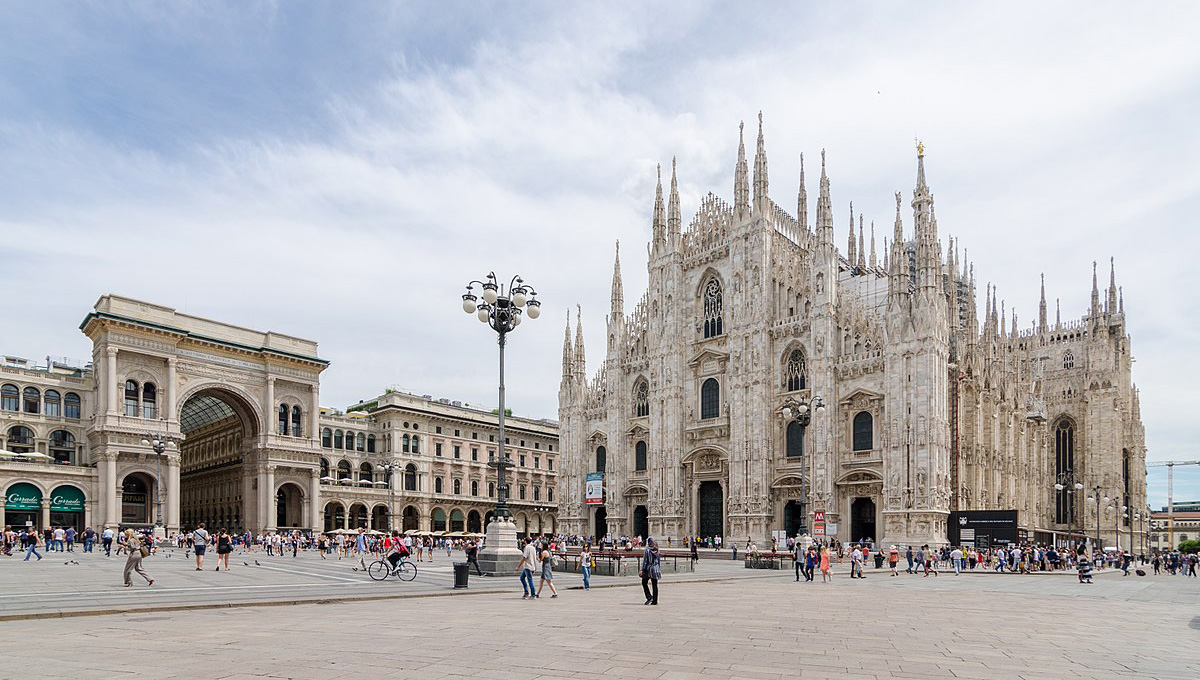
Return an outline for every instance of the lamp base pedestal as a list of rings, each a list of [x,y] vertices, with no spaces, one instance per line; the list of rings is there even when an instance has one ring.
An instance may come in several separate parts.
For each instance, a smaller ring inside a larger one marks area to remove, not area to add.
[[[485,546],[480,550],[478,558],[480,568],[487,576],[514,576],[518,574],[517,568],[521,560],[522,552],[518,546],[516,524],[509,519],[500,520],[496,519],[487,525]]]

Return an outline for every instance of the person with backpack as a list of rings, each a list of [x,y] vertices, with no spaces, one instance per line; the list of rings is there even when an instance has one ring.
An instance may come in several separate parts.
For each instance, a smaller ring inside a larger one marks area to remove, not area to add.
[[[643,590],[646,597],[645,605],[658,605],[659,589],[658,582],[661,577],[661,563],[658,545],[653,538],[647,538],[646,547],[643,554],[640,575],[642,579]]]

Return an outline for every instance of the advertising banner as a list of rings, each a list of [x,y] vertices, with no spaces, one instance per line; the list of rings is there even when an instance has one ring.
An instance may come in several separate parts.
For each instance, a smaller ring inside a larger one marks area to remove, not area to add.
[[[53,512],[83,512],[84,508],[84,496],[82,491],[75,486],[67,485],[63,485],[54,489],[52,493],[50,510]]]
[[[42,493],[38,488],[28,483],[19,483],[11,486],[7,491],[6,498],[5,509],[10,510],[41,510]]]
[[[586,504],[603,504],[603,473],[588,473],[586,477],[585,500]]]

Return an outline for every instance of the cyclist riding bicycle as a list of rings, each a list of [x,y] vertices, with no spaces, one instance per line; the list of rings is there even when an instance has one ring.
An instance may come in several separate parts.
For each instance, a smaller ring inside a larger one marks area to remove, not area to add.
[[[394,530],[390,536],[384,539],[384,547],[388,554],[386,558],[391,566],[391,570],[395,572],[401,560],[408,557],[410,553],[399,534],[399,532]]]

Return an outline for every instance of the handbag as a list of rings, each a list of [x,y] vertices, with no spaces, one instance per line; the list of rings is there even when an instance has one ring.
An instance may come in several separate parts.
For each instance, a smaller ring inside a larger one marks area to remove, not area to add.
[[[149,556],[150,554],[150,550],[146,547],[142,546],[140,550],[141,557],[145,558]]]

